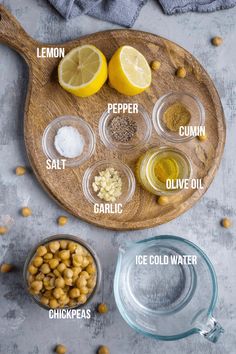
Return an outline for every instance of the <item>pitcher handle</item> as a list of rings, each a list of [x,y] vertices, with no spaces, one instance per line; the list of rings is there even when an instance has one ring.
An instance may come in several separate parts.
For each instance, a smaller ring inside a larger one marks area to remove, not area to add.
[[[204,324],[198,325],[199,329],[199,333],[205,337],[208,340],[214,343],[216,343],[218,340],[221,334],[224,333],[224,330],[222,326],[217,322],[215,318],[211,316],[207,320]]]

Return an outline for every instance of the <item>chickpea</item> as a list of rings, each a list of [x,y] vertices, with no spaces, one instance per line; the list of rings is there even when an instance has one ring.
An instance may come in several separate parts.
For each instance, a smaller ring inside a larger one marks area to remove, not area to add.
[[[61,277],[61,273],[56,269],[55,270],[54,268],[53,273],[56,277]]]
[[[160,69],[161,63],[159,61],[155,60],[151,62],[151,69],[154,71],[158,71]]]
[[[78,302],[81,304],[82,304],[86,303],[87,299],[86,295],[85,294],[81,294],[78,298]]]
[[[109,348],[105,346],[100,346],[98,350],[97,354],[110,354]]]
[[[50,273],[50,268],[48,264],[44,263],[40,268],[40,270],[43,274],[47,274]]]
[[[54,241],[50,242],[48,246],[51,252],[54,253],[60,249],[60,245],[59,241]]]
[[[36,277],[35,277],[31,274],[29,274],[28,277],[28,283],[30,283],[34,281]],[[37,278],[37,280],[38,280],[38,279]]]
[[[78,255],[83,256],[84,252],[84,248],[80,245],[77,245],[77,247],[75,253]]]
[[[38,271],[38,270],[32,263],[28,268],[28,272],[33,275],[35,275]]]
[[[50,298],[49,304],[50,308],[55,309],[59,307],[59,305],[58,301],[54,298],[52,298],[51,300]]]
[[[69,286],[72,286],[73,282],[72,278],[65,278],[64,281],[65,279],[65,284]]]
[[[60,244],[61,249],[66,249],[68,245],[68,241],[64,240],[62,240],[61,239]]]
[[[90,288],[94,288],[96,284],[96,278],[95,277],[91,277],[91,278],[87,280],[87,287]]]
[[[44,305],[47,306],[49,303],[49,299],[47,297],[43,296],[40,298],[40,302]]]
[[[228,218],[223,218],[221,221],[221,225],[225,228],[230,228],[232,225],[232,221]]]
[[[32,210],[31,209],[27,207],[23,207],[21,210],[21,213],[23,217],[28,217],[32,215]]]
[[[6,273],[10,272],[13,268],[13,267],[12,265],[7,263],[4,263],[2,264],[0,269],[1,273]]]
[[[70,298],[65,294],[64,294],[58,299],[58,303],[62,306],[64,306],[68,304],[70,300]]]
[[[63,273],[64,277],[68,278],[72,278],[73,276],[73,271],[71,269],[67,268],[68,269],[65,269]]]
[[[78,287],[79,289],[85,287],[86,287],[87,283],[86,279],[82,277],[83,278],[78,278],[76,282],[77,289]]]
[[[77,249],[78,247],[76,243],[71,241],[72,242],[69,242],[68,246],[68,250],[72,253],[74,253]]]
[[[212,45],[216,46],[220,46],[223,42],[223,39],[221,37],[217,36],[216,36],[212,38],[211,41]]]
[[[77,301],[76,303],[75,299],[70,299],[68,303],[68,306],[71,307],[75,307],[77,305]]]
[[[69,267],[67,268],[71,267],[71,263],[70,259],[66,259],[68,260],[63,260],[62,263],[64,263],[66,267]]]
[[[73,272],[73,277],[79,277],[77,276],[81,273],[82,269],[81,267],[73,267],[71,268]]]
[[[185,78],[187,73],[185,68],[183,67],[178,67],[178,69],[176,71],[176,76],[180,78]]]
[[[108,312],[108,306],[104,303],[102,303],[98,305],[97,310],[100,314],[104,314]]]
[[[53,291],[53,296],[57,299],[59,299],[63,294],[64,296],[64,290],[63,292],[62,288],[55,288]]]
[[[69,295],[72,299],[77,298],[80,296],[80,290],[78,288],[74,288],[70,290]]]
[[[49,260],[48,265],[49,263],[50,268],[53,269],[57,268],[58,264],[59,266],[59,261],[57,259],[53,258],[54,259]]]
[[[96,268],[94,264],[89,264],[91,265],[88,265],[86,269],[87,273],[91,274],[95,274],[96,272]]]
[[[34,281],[31,283],[31,287],[35,292],[39,293],[43,286],[43,282],[41,281]]]
[[[47,251],[47,248],[46,247],[42,245],[43,246],[39,246],[36,252],[37,256],[42,257],[45,255],[46,255]]]
[[[15,172],[17,176],[21,176],[25,175],[26,171],[26,168],[23,166],[18,166],[17,168],[16,166]]]
[[[59,256],[61,259],[62,260],[69,260],[70,258],[70,251],[68,250],[63,250],[59,252]]]
[[[80,274],[80,279],[82,277],[86,279],[87,281],[90,277],[90,276],[88,272],[86,271],[82,271]]]
[[[162,206],[167,205],[169,202],[169,198],[166,196],[160,196],[158,199],[157,203]]]
[[[78,266],[77,267],[82,265],[83,261],[83,256],[77,254],[73,254],[75,255],[72,255],[72,262],[74,266]]]
[[[43,264],[43,258],[38,256],[36,256],[33,260],[32,262],[34,266],[38,268],[39,267]]]
[[[201,135],[197,136],[197,139],[201,142],[205,142],[207,139],[207,135],[205,134],[203,135]]]
[[[89,289],[87,287],[83,287],[81,288],[80,289],[80,293],[86,295],[89,293]]]
[[[52,259],[53,258],[53,254],[51,253],[46,253],[43,258],[45,258],[43,259],[47,261]]]
[[[43,281],[42,280],[44,279],[45,275],[42,273],[38,273],[35,278],[35,280]]]
[[[65,284],[65,282],[63,278],[61,277],[60,277],[55,280],[55,284],[56,288],[64,288]]]
[[[3,226],[0,226],[0,235],[3,235],[7,233],[8,231],[7,227]]]
[[[61,216],[59,217],[58,217],[57,221],[59,226],[63,226],[67,224],[68,222],[68,217],[66,216]]]
[[[89,264],[89,261],[86,256],[85,258],[84,256],[82,264],[82,268],[86,268]]]
[[[43,296],[49,299],[50,298],[52,297],[52,292],[49,290],[48,290],[44,292]]]
[[[67,353],[67,349],[64,345],[60,344],[56,346],[55,352],[58,354],[66,354]]]
[[[57,268],[57,270],[61,273],[66,269],[66,265],[64,263],[60,263]]]

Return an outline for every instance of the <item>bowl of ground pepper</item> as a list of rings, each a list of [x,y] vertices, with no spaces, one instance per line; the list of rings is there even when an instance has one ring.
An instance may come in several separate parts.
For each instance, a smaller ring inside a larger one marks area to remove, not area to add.
[[[190,131],[190,127],[196,128],[203,127],[205,122],[205,111],[203,106],[201,102],[197,97],[187,93],[183,92],[178,93],[176,92],[171,92],[158,99],[154,107],[152,117],[154,127],[157,133],[161,136],[167,140],[171,142],[185,142],[191,140],[195,136],[188,133]]]
[[[138,108],[137,112],[133,113],[116,113],[110,112],[106,110],[101,117],[99,123],[99,134],[101,139],[105,146],[112,150],[123,151],[129,152],[137,149],[145,145],[149,140],[151,136],[152,130],[152,123],[150,118],[144,107],[138,104]]]

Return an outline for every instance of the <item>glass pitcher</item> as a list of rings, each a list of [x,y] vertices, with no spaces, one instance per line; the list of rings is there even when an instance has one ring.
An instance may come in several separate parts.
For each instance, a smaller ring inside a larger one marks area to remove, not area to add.
[[[138,332],[160,340],[177,340],[198,332],[212,342],[216,342],[224,331],[220,324],[215,320],[212,314],[217,300],[217,281],[215,272],[211,263],[201,249],[191,242],[180,237],[164,235],[155,237],[135,243],[129,243],[120,248],[114,282],[114,291],[116,303],[121,314],[127,323]]]

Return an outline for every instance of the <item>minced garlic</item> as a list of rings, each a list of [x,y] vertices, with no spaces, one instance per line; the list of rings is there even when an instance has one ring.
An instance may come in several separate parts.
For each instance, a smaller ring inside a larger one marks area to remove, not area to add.
[[[119,175],[118,171],[111,167],[109,167],[104,170],[99,172],[99,175],[95,176],[94,181],[92,185],[94,191],[100,199],[104,200],[107,202],[116,202],[117,199],[121,196],[122,192],[122,181],[120,176]]]

